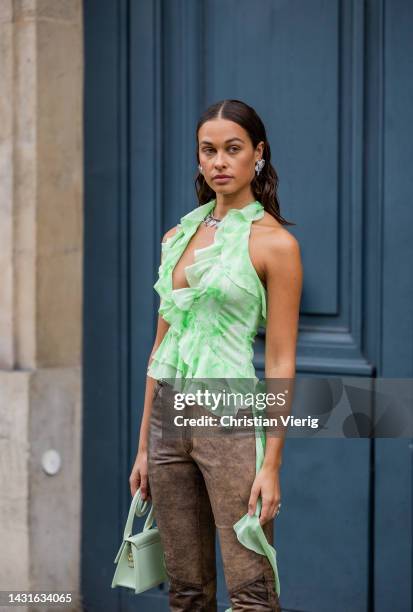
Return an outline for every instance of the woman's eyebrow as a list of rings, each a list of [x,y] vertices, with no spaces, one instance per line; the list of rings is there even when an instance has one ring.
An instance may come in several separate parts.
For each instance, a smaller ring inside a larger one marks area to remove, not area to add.
[[[238,140],[243,143],[244,142],[241,138],[235,137],[228,139],[224,142],[227,143],[236,140]],[[210,141],[205,139],[201,141],[200,144],[214,144]]]

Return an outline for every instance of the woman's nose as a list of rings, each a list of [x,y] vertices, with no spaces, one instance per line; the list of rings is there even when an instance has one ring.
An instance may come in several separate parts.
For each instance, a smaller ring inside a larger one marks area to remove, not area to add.
[[[224,155],[220,154],[217,154],[217,156],[215,160],[215,164],[217,168],[222,169],[223,166],[225,166],[225,159]]]

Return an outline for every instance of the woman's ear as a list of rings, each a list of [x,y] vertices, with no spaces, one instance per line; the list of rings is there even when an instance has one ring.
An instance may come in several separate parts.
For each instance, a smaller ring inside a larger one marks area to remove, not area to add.
[[[256,149],[258,153],[258,157],[256,157],[255,161],[257,161],[262,158],[263,153],[265,144],[264,141],[260,141],[257,146]]]

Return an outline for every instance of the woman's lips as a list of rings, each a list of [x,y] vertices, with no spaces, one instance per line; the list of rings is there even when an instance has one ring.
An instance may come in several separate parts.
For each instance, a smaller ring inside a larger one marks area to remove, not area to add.
[[[220,183],[225,183],[229,181],[233,177],[217,177],[213,179],[216,182],[222,184]]]

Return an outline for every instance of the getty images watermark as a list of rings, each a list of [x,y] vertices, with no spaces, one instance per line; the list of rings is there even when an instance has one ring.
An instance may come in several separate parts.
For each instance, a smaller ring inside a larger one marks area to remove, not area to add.
[[[189,417],[179,414],[173,417],[173,421],[176,426],[197,426],[250,427],[307,426],[314,428],[318,428],[318,418],[311,417],[297,418],[290,414],[268,415],[263,414],[264,411],[268,412],[268,408],[278,407],[280,411],[287,406],[289,389],[276,393],[269,392],[245,393],[228,391],[224,388],[220,391],[212,391],[208,389],[200,390],[186,393],[176,392],[173,398],[173,407],[175,411],[183,411],[187,407],[200,406],[214,414],[203,414],[196,417]],[[244,414],[240,416],[231,414],[222,414],[218,417],[213,415],[218,411],[227,409],[231,410],[237,406],[243,409],[252,407],[256,414]]]
[[[214,435],[252,433],[261,433],[263,428],[268,435],[290,437],[355,438],[413,438],[413,378],[311,377],[298,376],[294,379],[217,379],[162,379],[157,399],[161,408],[163,436],[182,436],[182,429],[191,429],[191,435]]]

